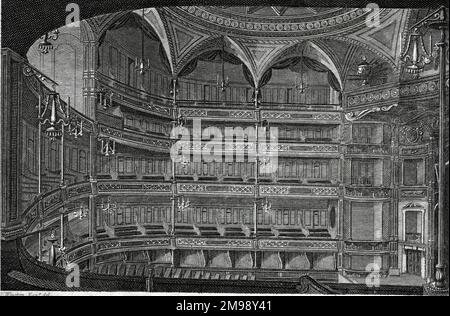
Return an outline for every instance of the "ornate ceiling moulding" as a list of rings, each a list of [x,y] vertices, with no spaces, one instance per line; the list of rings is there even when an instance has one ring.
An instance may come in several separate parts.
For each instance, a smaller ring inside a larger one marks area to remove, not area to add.
[[[229,34],[247,36],[255,36],[268,37],[279,36],[283,37],[328,35],[346,32],[356,29],[360,29],[366,25],[366,20],[372,9],[364,8],[357,8],[347,9],[341,8],[314,13],[312,11],[310,15],[298,16],[294,15],[290,16],[261,16],[249,14],[242,14],[236,13],[230,10],[208,7],[192,6],[184,6],[182,7],[172,7],[164,9],[165,13],[171,15],[174,19],[189,21],[190,24],[206,31],[213,31]],[[386,9],[381,9],[380,13],[381,17]]]

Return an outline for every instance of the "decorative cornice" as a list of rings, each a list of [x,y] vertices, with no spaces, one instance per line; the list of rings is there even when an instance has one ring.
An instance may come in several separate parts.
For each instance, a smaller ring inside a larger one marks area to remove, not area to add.
[[[258,240],[258,245],[259,249],[264,250],[277,250],[281,249],[286,250],[292,249],[305,251],[324,252],[337,252],[338,250],[337,242],[333,241],[322,241],[292,240],[274,240],[269,239],[265,240]]]
[[[245,22],[235,17],[225,17],[214,12],[211,12],[202,7],[179,7],[171,8],[166,12],[178,18],[190,19],[195,24],[203,28],[215,29],[224,32],[228,32],[232,34],[249,35],[253,35],[258,34],[266,36],[299,36],[324,34],[334,32],[339,29],[350,28],[356,28],[365,23],[365,20],[370,11],[369,9],[356,9],[342,10],[338,15],[318,16],[295,18],[272,19],[265,18],[246,17],[247,21]]]

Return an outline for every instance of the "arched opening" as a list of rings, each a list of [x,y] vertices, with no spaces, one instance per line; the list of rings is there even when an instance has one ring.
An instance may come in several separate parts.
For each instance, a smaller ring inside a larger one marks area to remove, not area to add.
[[[339,105],[341,100],[342,85],[341,80],[334,65],[317,47],[309,43],[301,45],[297,45],[288,49],[277,58],[264,73],[259,82],[259,86],[262,90],[263,102],[270,103],[303,104],[312,105]]]
[[[180,81],[180,99],[185,100],[202,102],[210,102],[247,103],[251,102],[253,93],[253,77],[244,62],[231,52],[229,48],[223,47],[203,52],[188,62],[178,74]],[[225,83],[222,90],[222,82]]]

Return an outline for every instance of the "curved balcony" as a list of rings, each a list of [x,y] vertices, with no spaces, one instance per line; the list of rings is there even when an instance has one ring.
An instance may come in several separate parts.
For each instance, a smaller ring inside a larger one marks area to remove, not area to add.
[[[262,118],[270,121],[283,123],[290,122],[309,124],[312,122],[319,124],[341,124],[343,119],[342,112],[342,107],[338,105],[314,104],[281,103],[261,102],[261,112]],[[170,98],[158,96],[125,84],[98,71],[96,75],[100,87],[109,90],[113,93],[112,100],[118,104],[136,110],[165,118],[170,118],[173,100]],[[204,118],[209,120],[254,121],[254,103],[248,102],[212,101],[202,100],[178,100],[177,103],[183,116],[190,118]]]

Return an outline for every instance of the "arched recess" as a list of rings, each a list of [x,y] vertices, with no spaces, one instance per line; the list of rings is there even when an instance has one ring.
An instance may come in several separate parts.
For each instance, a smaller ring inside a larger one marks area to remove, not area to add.
[[[190,54],[190,58],[185,60],[182,65],[178,65],[179,69],[176,74],[179,80],[180,86],[180,98],[187,100],[219,102],[232,102],[242,103],[251,102],[255,78],[249,68],[247,59],[243,60],[239,50],[225,37],[217,36],[204,42],[195,48],[195,54]],[[223,71],[224,76],[229,80],[230,85],[223,92],[218,85],[218,80]],[[224,63],[222,69],[222,60]]]
[[[341,88],[343,87],[343,81],[341,73],[339,71],[337,66],[330,56],[320,47],[312,41],[305,41],[307,42],[295,43],[291,45],[285,49],[280,53],[274,56],[264,69],[263,74],[272,68],[275,64],[279,62],[290,58],[299,56],[303,53],[304,57],[310,58],[322,64],[330,70],[333,74],[337,80]],[[259,79],[261,80],[264,75]],[[258,81],[258,86],[260,83]]]
[[[132,16],[134,18],[145,28],[149,27],[158,38],[161,44],[169,65],[170,65],[170,71],[173,72],[173,61],[165,28],[157,10],[153,8],[144,9],[144,20],[142,20],[142,9],[134,11],[119,12],[103,16],[96,17],[88,20],[89,23],[95,34],[97,34],[98,44],[101,44],[108,30],[119,26]]]
[[[242,62],[248,70],[251,75],[253,86],[256,82],[255,77],[256,79],[254,68],[244,52],[238,44],[234,40],[227,36],[214,36],[194,47],[188,56],[188,57],[181,60],[179,62],[176,66],[176,75],[180,74],[188,65],[194,62],[201,55],[205,53],[220,50],[224,47],[226,53],[234,56]]]

